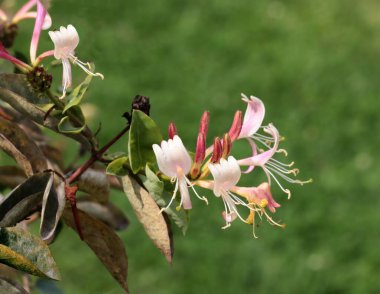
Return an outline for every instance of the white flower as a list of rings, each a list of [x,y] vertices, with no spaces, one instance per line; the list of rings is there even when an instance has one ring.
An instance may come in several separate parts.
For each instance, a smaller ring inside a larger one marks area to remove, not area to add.
[[[183,206],[184,209],[191,209],[192,207],[188,189],[188,184],[192,187],[191,182],[185,177],[190,171],[192,164],[191,158],[179,137],[177,135],[167,141],[162,141],[160,146],[156,144],[152,145],[160,171],[167,176],[171,178],[172,182],[176,181],[174,192],[172,198],[166,208],[170,206],[174,199],[179,188],[181,196],[181,201],[179,207]],[[193,188],[197,197],[207,202],[207,199],[198,195]]]
[[[53,42],[55,47],[54,52],[54,57],[59,60],[62,60],[63,68],[63,98],[65,95],[66,89],[71,86],[72,81],[71,72],[71,68],[70,61],[75,64],[82,68],[87,74],[104,78],[102,74],[98,73],[93,73],[90,69],[90,64],[80,61],[75,55],[75,50],[79,43],[79,36],[74,26],[68,24],[67,28],[61,26],[59,31],[50,31],[49,34]]]
[[[224,204],[225,210],[222,215],[226,222],[226,225],[222,228],[224,229],[229,227],[231,222],[238,217],[244,222],[246,222],[240,215],[237,210],[236,205],[242,205],[249,208],[248,204],[243,201],[231,192],[229,191],[234,187],[235,187],[239,180],[241,175],[241,171],[239,165],[237,161],[233,156],[229,156],[227,160],[221,158],[220,163],[214,164],[210,163],[208,166],[211,172],[214,179],[213,187],[213,191],[216,197],[220,197],[221,195]]]

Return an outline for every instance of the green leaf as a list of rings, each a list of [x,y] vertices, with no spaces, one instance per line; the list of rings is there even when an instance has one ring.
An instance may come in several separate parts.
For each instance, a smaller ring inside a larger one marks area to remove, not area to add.
[[[118,283],[128,292],[128,288],[126,280],[127,276],[128,261],[123,242],[113,230],[100,221],[88,215],[80,210],[78,210],[83,236],[86,243],[93,251]],[[65,209],[63,216],[65,223],[73,229],[76,230],[75,222],[72,213],[70,209]]]
[[[132,116],[132,120],[129,135],[128,149],[129,155],[130,165],[132,170],[135,174],[140,170],[145,168],[146,164],[154,164],[156,161],[154,153],[152,147],[153,144],[159,144],[162,140],[162,136],[158,127],[154,121],[148,116],[144,113],[138,110],[134,110]]]
[[[112,175],[120,176],[124,176],[128,174],[129,160],[127,156],[125,156],[115,160],[108,164],[106,171],[107,174]]]
[[[85,127],[85,119],[83,114],[81,110],[78,106],[72,106],[70,110],[74,112],[76,117],[78,117],[80,121],[80,124],[75,124],[70,120],[69,116],[66,116],[62,118],[58,125],[58,129],[61,133],[70,134],[79,134]]]
[[[55,230],[60,219],[66,204],[65,193],[64,187],[65,183],[60,179],[56,189],[54,183],[54,174],[52,173],[48,182],[46,186],[45,191],[43,197],[41,214],[40,233],[43,240],[49,240],[53,238]]]
[[[170,227],[166,221],[164,216],[160,211],[160,209],[152,197],[136,180],[129,176],[124,176],[122,179],[122,183],[123,189],[133,208],[137,217],[142,224],[147,234],[156,246],[163,254],[166,258],[168,262],[172,262],[173,252],[172,239]]]
[[[4,227],[13,226],[26,217],[39,205],[41,201],[46,187],[50,177],[50,173],[40,173],[34,175],[15,188],[5,199],[0,205],[0,227]]]
[[[64,113],[69,109],[80,104],[80,103],[90,84],[93,77],[92,75],[87,75],[87,76],[84,81],[73,90],[67,98],[68,102],[65,107],[64,106],[63,113]],[[94,71],[95,68],[93,64],[91,64],[91,71]]]
[[[8,89],[9,90],[20,96],[25,97],[28,102],[35,104],[46,104],[51,102],[49,98],[45,93],[41,92],[40,93],[35,91],[32,86],[27,79],[27,76],[24,74],[20,74],[0,73],[0,88]]]
[[[0,262],[7,265],[27,273],[41,277],[59,280],[60,276],[57,266],[53,258],[47,245],[39,238],[30,234],[28,231],[17,227],[11,228],[0,228]]]
[[[162,208],[167,206],[166,201],[162,197],[163,194],[167,195],[169,200],[171,196],[164,189],[164,183],[158,178],[154,172],[153,173],[147,165],[145,172],[146,176],[140,176],[144,185],[158,205]],[[187,214],[185,210],[181,209],[182,210],[177,211],[169,207],[164,210],[164,211],[174,222],[182,231],[183,234],[185,235],[188,228],[189,219]]]
[[[35,173],[40,172],[47,169],[47,163],[46,159],[44,155],[35,142],[31,140],[28,136],[18,125],[0,117],[0,148],[1,148],[12,157],[14,158],[19,165],[24,171],[27,176],[31,176]]]

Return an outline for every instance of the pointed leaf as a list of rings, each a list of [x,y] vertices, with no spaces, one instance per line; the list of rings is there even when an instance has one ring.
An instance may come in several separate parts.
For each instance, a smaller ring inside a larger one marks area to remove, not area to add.
[[[42,199],[45,188],[48,182],[50,177],[50,173],[40,173],[34,175],[15,188],[3,201],[0,205],[0,227],[6,227],[15,225],[33,212],[40,203]]]
[[[164,217],[156,203],[152,197],[136,180],[129,176],[125,176],[121,178],[124,191],[130,202],[135,212],[137,217],[142,224],[147,234],[160,251],[164,254],[169,263],[172,261],[173,251],[170,229]]]
[[[150,170],[147,165],[145,170],[146,176],[140,176],[144,185],[158,205],[162,208],[167,206],[166,201],[162,197],[163,194],[167,194],[169,200],[170,196],[164,189],[164,183]],[[184,209],[177,211],[169,207],[164,210],[164,211],[174,222],[182,231],[183,234],[185,235],[188,228],[188,216]]]
[[[64,187],[65,183],[59,179],[59,183],[55,189],[54,182],[54,174],[52,173],[46,187],[43,197],[42,207],[41,214],[40,233],[43,240],[49,240],[53,237],[55,230],[63,212],[66,203]]]
[[[0,262],[17,269],[30,274],[46,278],[58,280],[61,278],[56,264],[47,245],[39,238],[30,234],[28,231],[17,227],[11,228],[0,228]]]
[[[47,169],[47,162],[45,157],[42,152],[38,147],[26,134],[23,130],[14,123],[11,122],[0,117],[0,148],[1,148],[16,160],[18,164],[22,167],[26,175],[30,176],[37,172]]]
[[[107,269],[119,284],[127,291],[128,291],[127,281],[126,283],[127,275],[127,257],[123,242],[112,229],[100,221],[79,210],[79,216],[84,240],[87,244],[94,252]],[[64,212],[63,217],[66,224],[75,230],[76,228],[72,213],[70,209],[66,209]]]
[[[112,175],[120,176],[124,176],[128,174],[129,161],[127,156],[125,156],[114,160],[110,163],[108,165],[106,171],[107,174]]]
[[[61,133],[72,134],[79,134],[85,127],[85,119],[83,114],[81,110],[78,106],[74,106],[70,108],[72,112],[75,112],[76,117],[80,119],[80,124],[73,123],[69,117],[70,116],[66,116],[62,118],[58,125],[58,129]]]
[[[68,102],[65,107],[64,106],[63,113],[64,113],[69,109],[75,106],[79,105],[91,82],[93,76],[91,75],[87,75],[84,81],[73,90],[67,98]],[[93,72],[95,68],[92,63],[91,69]]]
[[[156,160],[152,147],[153,144],[159,144],[162,140],[162,136],[158,127],[154,121],[150,117],[144,113],[138,110],[134,110],[132,116],[132,120],[129,135],[128,149],[129,155],[130,164],[132,171],[136,174],[140,170],[144,169],[147,164],[155,164]]]

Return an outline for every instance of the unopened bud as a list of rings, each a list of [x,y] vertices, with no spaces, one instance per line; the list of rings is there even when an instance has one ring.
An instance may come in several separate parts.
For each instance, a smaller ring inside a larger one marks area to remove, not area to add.
[[[197,178],[200,173],[200,169],[203,162],[205,158],[206,144],[205,140],[205,136],[203,133],[199,133],[198,136],[196,148],[196,154],[195,152],[194,162],[190,172],[191,178],[193,179]]]
[[[236,111],[232,125],[228,133],[231,139],[231,141],[235,141],[238,137],[241,131],[243,120],[242,115],[242,111]]]
[[[213,152],[212,156],[210,160],[211,163],[218,163],[222,156],[222,144],[220,138],[216,137],[214,140],[213,148]]]
[[[139,110],[143,112],[147,115],[149,116],[150,110],[150,106],[149,97],[138,95],[136,95],[132,103],[132,111],[135,110]]]
[[[204,134],[205,138],[206,138],[208,130],[208,128],[210,117],[210,113],[207,111],[205,111],[202,116],[200,121],[200,125],[199,132],[200,133]]]
[[[174,123],[175,122],[170,122],[168,129],[168,135],[169,139],[173,139],[176,134],[177,136],[177,129]]]
[[[203,133],[199,133],[198,136],[197,140],[196,151],[194,161],[198,163],[202,163],[205,157],[206,145],[205,139],[205,135]]]
[[[223,139],[222,148],[223,148],[222,155],[223,158],[227,158],[231,151],[232,147],[232,142],[230,137],[228,133],[224,135]]]

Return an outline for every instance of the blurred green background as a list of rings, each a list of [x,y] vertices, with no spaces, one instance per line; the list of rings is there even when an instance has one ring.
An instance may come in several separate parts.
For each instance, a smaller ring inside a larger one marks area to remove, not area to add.
[[[205,0],[181,1],[115,0],[111,1],[57,0],[52,3],[53,28],[69,24],[75,25],[82,40],[75,53],[84,61],[95,61],[98,70],[105,75],[105,81],[95,80],[87,99],[99,108],[93,125],[104,122],[99,136],[101,143],[109,140],[124,124],[121,114],[128,109],[135,94],[150,96],[152,105],[151,114],[165,133],[168,122],[175,121],[186,147],[194,148],[199,119],[204,110],[211,110],[209,144],[212,137],[228,131],[235,109],[246,109],[240,98],[240,92],[259,97],[264,101],[267,111],[265,123],[273,122],[287,139],[282,146],[289,151],[289,160],[295,160],[301,171],[300,178],[313,178],[314,182],[303,187],[291,187],[293,195],[290,201],[276,188],[273,195],[282,206],[275,215],[275,219],[284,221],[288,226],[282,230],[263,222],[257,230],[259,240],[252,237],[251,227],[237,221],[226,231],[219,229],[224,224],[221,217],[222,203],[210,195],[210,206],[194,199],[189,232],[185,237],[175,228],[175,252],[173,266],[169,265],[146,236],[123,195],[115,193],[111,196],[129,216],[132,225],[121,236],[125,242],[129,259],[129,284],[131,293],[380,293],[379,213],[380,167],[377,157],[380,144],[380,124],[378,119],[380,107],[380,2],[375,0],[318,1],[306,0],[270,1],[244,0]],[[121,289],[93,254],[70,229],[66,229],[58,241],[52,245],[53,253],[62,272],[63,280],[59,285],[66,293],[122,293]],[[18,48],[28,48],[31,21],[21,24],[25,30],[14,45]],[[245,179],[245,184],[257,185],[262,178],[258,170]],[[52,48],[46,32],[43,37],[42,48]],[[125,139],[114,150],[126,149]]]

